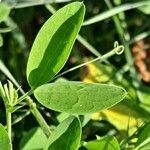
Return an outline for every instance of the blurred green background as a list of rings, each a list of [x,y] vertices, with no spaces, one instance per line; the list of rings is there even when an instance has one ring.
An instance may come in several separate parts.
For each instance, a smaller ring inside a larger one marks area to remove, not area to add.
[[[88,65],[64,75],[63,78],[70,80],[79,80],[87,82],[112,83],[124,87],[128,92],[128,97],[122,102],[108,110],[98,113],[80,117],[84,126],[83,129],[83,141],[87,141],[96,139],[96,135],[101,136],[107,135],[107,134],[116,136],[120,143],[123,139],[127,139],[122,143],[122,149],[129,148],[136,145],[136,141],[132,141],[135,134],[139,127],[149,121],[150,105],[150,24],[150,4],[145,5],[143,4],[149,2],[145,0],[140,1],[128,0],[85,0],[86,11],[85,20],[94,19],[93,24],[83,25],[80,32],[80,37],[76,41],[68,61],[61,72],[92,59],[95,58],[101,54],[105,54],[112,49],[115,41],[116,41],[125,46],[125,51],[123,55],[115,55],[102,63],[98,62]],[[3,65],[7,66],[7,68],[25,91],[29,90],[26,78],[26,64],[31,47],[36,35],[43,24],[52,14],[51,12],[60,8],[72,0],[66,0],[66,2],[55,1],[49,5],[49,1],[21,0],[3,0],[0,4],[0,18],[3,12],[3,9],[8,9],[5,18],[0,19],[0,67],[0,79],[2,83],[7,83],[8,78],[3,71]],[[22,136],[31,129],[38,126],[38,124],[32,114],[30,114],[28,106],[25,105],[24,107],[13,114],[13,119],[14,123],[13,127],[13,139],[14,149],[19,149],[19,143]],[[66,115],[49,110],[38,104],[38,108],[52,129],[62,120],[64,119]],[[5,125],[5,110],[3,102],[0,100],[0,122]],[[120,13],[115,13],[118,7],[120,7]],[[95,16],[98,16],[102,18],[101,20],[96,20]],[[20,116],[20,121],[15,120]],[[6,6],[2,6],[4,2]],[[132,7],[136,7],[133,10]]]

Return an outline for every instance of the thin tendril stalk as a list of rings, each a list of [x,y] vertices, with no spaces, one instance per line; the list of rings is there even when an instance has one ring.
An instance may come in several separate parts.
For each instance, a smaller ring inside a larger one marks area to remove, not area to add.
[[[119,45],[118,42],[115,42],[114,45],[114,49],[102,56],[100,56],[92,60],[79,65],[69,69],[68,70],[61,73],[53,78],[53,80],[65,74],[77,69],[82,67],[88,64],[98,61],[104,61],[108,58],[115,54],[119,55],[123,53],[124,49],[124,46],[123,45]]]

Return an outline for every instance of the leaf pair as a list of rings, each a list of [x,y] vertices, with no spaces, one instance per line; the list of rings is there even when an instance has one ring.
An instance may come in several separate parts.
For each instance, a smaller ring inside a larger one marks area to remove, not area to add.
[[[77,150],[78,149],[81,137],[81,127],[79,119],[73,116],[71,116],[69,117],[60,123],[52,133],[49,139],[46,139],[46,137],[40,128],[34,129],[33,129],[27,133],[25,137],[21,140],[20,149],[24,150],[31,149],[35,149],[54,150],[73,150]],[[41,140],[42,138],[42,142]]]
[[[21,141],[20,148],[20,149],[25,150],[30,149],[34,149],[53,150],[76,150],[79,148],[79,144],[81,139],[81,127],[80,122],[78,118],[73,116],[70,116],[59,124],[52,133],[49,139],[46,139],[46,137],[40,128],[33,129],[26,134]],[[85,148],[88,150],[98,150],[102,149],[109,150],[120,150],[120,147],[118,142],[116,138],[112,136],[108,135],[100,138],[96,140],[92,141],[86,143]],[[42,143],[41,141],[42,138]]]
[[[43,26],[39,32],[36,38],[32,47],[27,66],[27,78],[30,85],[32,89],[36,89],[34,93],[38,101],[46,107],[58,111],[76,114],[81,114],[90,113],[102,110],[107,108],[117,103],[123,99],[127,92],[122,88],[110,85],[92,84],[88,84],[80,82],[63,82],[59,83],[45,84],[47,82],[53,79],[53,78],[60,70],[66,62],[68,58],[76,38],[82,24],[85,12],[85,8],[83,3],[77,2],[69,4],[64,7],[56,12]]]

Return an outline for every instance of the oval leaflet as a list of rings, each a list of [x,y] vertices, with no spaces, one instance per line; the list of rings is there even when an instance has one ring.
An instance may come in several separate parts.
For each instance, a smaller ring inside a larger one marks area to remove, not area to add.
[[[59,72],[66,62],[68,58],[74,43],[77,35],[81,27],[83,20],[85,12],[85,8],[83,3],[79,2],[76,2],[69,4],[59,10],[53,15],[49,18],[40,30],[33,44],[29,57],[27,65],[27,73],[26,71],[28,81],[30,86],[33,88],[35,88],[49,81],[50,80]]]
[[[116,86],[105,84],[88,83],[69,81],[71,82],[65,81],[67,82],[57,82],[43,85],[37,88],[34,92],[34,94],[37,100],[43,105],[48,108],[56,111],[65,112],[73,114],[81,114],[97,112],[110,107],[121,101],[126,96],[126,92],[123,88]]]

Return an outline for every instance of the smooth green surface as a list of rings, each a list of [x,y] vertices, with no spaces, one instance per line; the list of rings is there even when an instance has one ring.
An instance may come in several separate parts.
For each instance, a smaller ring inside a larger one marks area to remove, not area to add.
[[[150,5],[150,1],[149,0],[147,1],[141,1],[133,3],[129,3],[121,5],[111,9],[111,10],[106,11],[95,16],[87,20],[82,24],[84,25],[88,25],[93,24],[106,19],[115,15],[122,12],[133,9],[143,6]]]
[[[14,8],[21,8],[30,7],[34,6],[47,4],[54,3],[59,3],[68,2],[72,0],[4,0],[7,2]]]
[[[0,22],[4,21],[8,16],[10,12],[10,7],[5,3],[0,3]]]
[[[30,131],[26,133],[24,137],[21,139],[20,148],[22,150],[38,150],[43,149],[47,141],[47,139],[45,135],[41,129],[42,128],[37,127],[39,128],[34,128],[30,130]]]
[[[79,2],[75,2],[70,4],[69,4],[59,10],[51,17],[47,21],[43,26],[39,32],[33,44],[30,55],[29,56],[27,67],[27,78],[29,83],[31,87],[36,87],[45,83],[50,80],[59,72],[66,62],[68,58],[74,43],[77,35],[79,31],[84,18],[85,10],[84,4]]]
[[[10,140],[6,131],[2,125],[0,123],[0,149],[3,150],[11,150],[11,147]]]
[[[150,15],[150,4],[142,7],[139,7],[139,10],[145,14]]]
[[[77,150],[80,142],[81,136],[81,126],[79,121],[78,118],[74,117],[75,116],[71,116],[69,117],[59,124],[57,127],[52,133],[50,137],[47,142],[46,146],[45,146],[44,150]]]
[[[145,105],[150,106],[150,87],[148,86],[141,85],[139,93],[139,96],[138,94],[140,102]]]
[[[98,140],[88,142],[85,146],[87,149],[88,150],[120,150],[119,144],[116,138],[112,136],[106,136],[104,137],[103,137]]]
[[[0,70],[9,80],[13,82],[16,87],[19,88],[20,86],[10,72],[1,59],[0,60]]]
[[[0,35],[0,48],[3,44],[3,38],[1,34]]]
[[[67,82],[62,82],[47,84],[41,86],[36,89],[34,93],[38,101],[43,105],[48,108],[52,109],[56,111],[65,112],[75,114],[82,114],[95,112],[100,111],[107,108],[112,106],[121,101],[125,97],[126,93],[126,92],[123,88],[111,85],[103,84],[76,82],[69,82],[65,81]]]
[[[134,146],[136,146],[135,150],[148,150],[150,147],[150,122],[146,122],[148,123],[144,123],[146,124],[142,127],[141,128],[138,133],[137,136],[138,139],[136,145]]]

